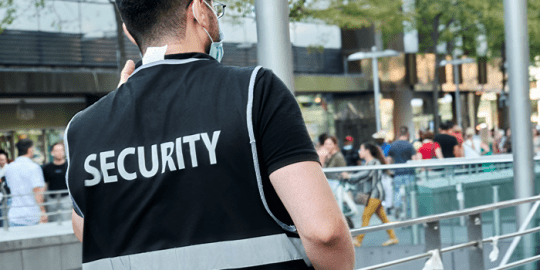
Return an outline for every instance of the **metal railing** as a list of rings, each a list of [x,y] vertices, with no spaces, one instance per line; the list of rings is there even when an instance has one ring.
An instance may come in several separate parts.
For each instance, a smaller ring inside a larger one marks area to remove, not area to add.
[[[518,199],[457,211],[414,219],[395,223],[388,223],[380,225],[351,230],[351,235],[354,236],[367,233],[422,224],[426,224],[426,252],[397,260],[362,268],[360,270],[368,270],[379,269],[433,256],[433,253],[429,251],[437,250],[441,253],[453,251],[469,247],[469,269],[474,270],[484,269],[483,243],[492,242],[494,238],[482,239],[482,220],[480,214],[486,212],[533,202],[540,201],[540,196],[522,199]],[[440,221],[446,219],[458,218],[457,217],[468,216],[467,230],[469,242],[444,248],[441,248]],[[540,255],[528,258],[495,268],[490,270],[497,270],[508,269],[540,260]],[[496,237],[499,239],[505,239],[517,237],[532,233],[540,232],[540,227],[530,229]]]
[[[2,214],[0,217],[0,221],[2,221],[2,226],[4,230],[8,231],[10,226],[8,212],[9,214],[10,209],[24,208],[28,208],[33,207],[39,209],[40,206],[44,206],[47,211],[43,214],[38,210],[39,214],[33,215],[28,215],[23,217],[37,218],[38,220],[43,215],[50,217],[55,217],[55,221],[58,225],[62,225],[62,222],[69,220],[66,218],[62,218],[72,213],[72,209],[66,210],[61,210],[68,207],[62,207],[65,202],[61,202],[64,196],[69,194],[67,190],[60,190],[58,191],[48,191],[40,193],[44,198],[44,202],[40,204],[20,205],[15,206],[11,205],[11,201],[15,198],[20,197],[30,197],[35,201],[35,193],[22,194],[16,195],[8,195],[3,192],[3,199],[1,202],[1,206]],[[55,206],[57,210],[53,211],[49,211],[51,206]],[[56,196],[53,198],[49,195]],[[54,221],[49,221],[50,224]]]
[[[507,263],[522,235],[539,232],[540,227],[526,230],[528,224],[540,205],[540,196],[523,199],[499,202],[499,184],[491,185],[493,197],[493,204],[486,205],[465,209],[465,198],[464,193],[466,188],[464,184],[495,180],[495,178],[506,178],[513,177],[513,155],[496,155],[472,159],[458,158],[438,160],[428,160],[410,161],[405,164],[399,164],[372,166],[357,166],[322,169],[328,175],[336,175],[342,172],[354,172],[370,170],[398,170],[407,174],[407,170],[412,177],[411,182],[403,186],[408,186],[408,191],[403,193],[407,195],[403,198],[403,213],[410,206],[410,220],[351,230],[353,236],[370,232],[381,231],[395,228],[412,226],[413,245],[419,244],[419,225],[427,224],[425,233],[426,245],[426,253],[419,254],[393,261],[367,267],[361,269],[379,269],[425,258],[431,257],[433,253],[428,251],[437,250],[442,253],[470,247],[475,251],[469,258],[470,269],[485,269],[483,260],[482,243],[492,242],[494,238],[482,239],[482,222],[481,213],[493,211],[494,235],[501,239],[515,238],[513,242],[497,269],[507,269],[539,260],[540,257],[534,256],[508,264]],[[418,218],[417,186],[423,186],[429,188],[434,188],[437,181],[441,182],[442,186],[455,186],[459,210]],[[537,201],[529,216],[527,222],[516,232],[510,234],[499,236],[501,231],[500,209],[514,206]],[[441,248],[440,226],[439,221],[448,220],[459,217],[461,226],[467,227],[469,235],[469,242],[452,246],[445,248]],[[345,202],[336,196],[340,205]],[[539,162],[540,156],[536,156],[534,160]],[[535,166],[538,174],[540,171],[540,167]],[[407,200],[408,205],[404,205]]]

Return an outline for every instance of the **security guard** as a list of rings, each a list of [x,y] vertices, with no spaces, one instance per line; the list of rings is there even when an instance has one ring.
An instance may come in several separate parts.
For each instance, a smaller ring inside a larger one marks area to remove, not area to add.
[[[117,6],[125,23],[124,32],[145,53],[142,61],[124,84],[92,106],[76,115],[66,129],[65,140],[69,163],[67,181],[74,205],[73,223],[76,234],[83,242],[83,269],[307,269],[311,267],[329,269],[353,269],[354,253],[348,229],[318,163],[318,157],[309,138],[296,101],[288,89],[271,71],[258,68],[236,68],[222,66],[219,62],[223,55],[218,20],[224,13],[225,6],[208,0],[117,0]],[[132,63],[128,63],[125,72],[131,73]]]

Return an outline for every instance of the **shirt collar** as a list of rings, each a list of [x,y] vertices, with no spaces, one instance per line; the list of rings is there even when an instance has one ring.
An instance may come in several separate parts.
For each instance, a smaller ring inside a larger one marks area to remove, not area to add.
[[[178,54],[173,54],[165,55],[165,60],[180,60],[194,58],[203,59],[214,60],[215,62],[215,59],[209,55],[201,53],[182,53]],[[142,66],[142,60],[141,60],[136,63],[136,69]]]
[[[25,156],[21,156],[17,157],[15,161],[30,162],[31,162],[33,161],[29,158]]]

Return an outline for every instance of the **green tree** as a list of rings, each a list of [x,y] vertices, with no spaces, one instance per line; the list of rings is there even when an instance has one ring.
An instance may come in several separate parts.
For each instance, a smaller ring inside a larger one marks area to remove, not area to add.
[[[432,53],[436,55],[432,86],[434,91],[434,103],[437,104],[437,89],[439,88],[438,63],[456,49],[460,49],[467,55],[473,57],[485,57],[489,58],[500,57],[505,39],[503,0],[416,0],[414,8],[410,8],[408,12],[403,11],[403,0],[315,0],[311,1],[289,0],[291,7],[291,21],[317,19],[347,29],[356,29],[373,25],[377,31],[382,32],[384,38],[403,32],[404,28],[403,22],[408,20],[410,26],[418,30],[419,36],[420,53]],[[531,59],[540,54],[540,1],[534,0],[528,0],[528,22],[530,38]],[[252,13],[254,0],[228,0],[239,16],[244,16]],[[477,55],[477,39],[479,35],[485,35],[488,47],[488,55]],[[447,43],[446,52],[437,52],[437,44]],[[433,115],[439,115],[436,110]]]

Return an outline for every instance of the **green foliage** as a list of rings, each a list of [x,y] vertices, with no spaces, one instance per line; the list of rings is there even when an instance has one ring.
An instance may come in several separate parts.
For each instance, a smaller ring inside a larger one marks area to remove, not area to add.
[[[359,0],[355,1],[339,0],[328,0],[329,4],[327,8],[323,9],[314,8],[315,5],[307,12],[311,17],[325,21],[327,23],[347,29],[356,29],[375,25],[377,29],[386,32],[403,32],[403,21],[407,19],[407,14],[401,11],[402,2],[398,0]]]
[[[322,54],[324,51],[324,46],[320,45],[311,45],[307,47],[307,53],[310,54]]]
[[[14,3],[14,0],[0,0],[0,10],[5,10],[5,13],[3,18],[1,18],[0,23],[0,34],[2,33],[4,28],[8,25],[9,25],[15,20],[15,16],[16,10]]]

